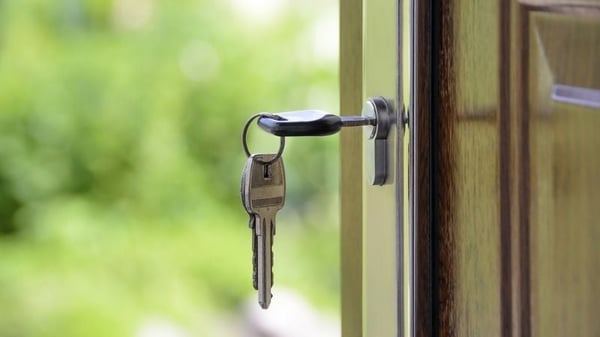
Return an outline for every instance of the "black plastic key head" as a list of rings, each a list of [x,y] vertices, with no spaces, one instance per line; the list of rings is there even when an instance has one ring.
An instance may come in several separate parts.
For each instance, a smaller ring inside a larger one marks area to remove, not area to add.
[[[300,111],[296,111],[277,113],[278,119],[271,118],[266,116],[258,119],[257,123],[262,129],[274,135],[282,137],[307,136],[325,136],[334,134],[340,131],[343,123],[340,116],[317,110],[304,110]]]

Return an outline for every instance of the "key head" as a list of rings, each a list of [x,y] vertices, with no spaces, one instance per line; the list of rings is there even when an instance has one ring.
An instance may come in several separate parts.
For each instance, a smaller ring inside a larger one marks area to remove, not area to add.
[[[272,160],[276,154],[255,154],[250,157],[251,161],[246,184],[245,199],[249,212],[256,214],[264,214],[268,213],[273,215],[285,205],[285,195],[286,187],[284,167],[282,158],[280,157],[274,162],[270,164],[264,164],[263,162]]]
[[[249,157],[246,162],[242,172],[241,183],[241,187],[240,191],[242,203],[247,213],[251,215],[252,213],[248,201],[249,185],[248,187],[249,180],[249,176],[251,173],[253,162],[253,158]],[[252,223],[252,221],[249,222]]]
[[[342,126],[342,120],[339,116],[321,111],[317,110],[303,110],[301,111],[294,111],[279,113],[276,115],[281,119],[275,119],[267,117],[262,117],[258,119],[258,125],[264,130],[274,135],[282,137],[305,136],[325,136],[338,133]]]

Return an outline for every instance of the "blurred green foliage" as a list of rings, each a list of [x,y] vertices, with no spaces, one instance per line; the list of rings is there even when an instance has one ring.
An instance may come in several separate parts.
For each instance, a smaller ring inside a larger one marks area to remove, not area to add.
[[[250,232],[239,198],[239,179],[245,159],[240,144],[241,126],[251,114],[261,111],[283,111],[310,107],[335,111],[337,92],[336,60],[315,57],[313,46],[315,28],[314,1],[291,3],[272,23],[258,24],[240,17],[230,3],[220,1],[84,0],[0,0],[0,304],[0,336],[130,336],[148,316],[168,317],[201,336],[210,335],[211,319],[235,309],[252,293],[250,280]],[[277,284],[298,289],[323,308],[338,308],[337,147],[336,137],[289,140],[285,155],[288,189],[286,208],[281,213],[275,245]],[[262,152],[275,150],[279,141],[254,129],[250,134],[252,148]]]

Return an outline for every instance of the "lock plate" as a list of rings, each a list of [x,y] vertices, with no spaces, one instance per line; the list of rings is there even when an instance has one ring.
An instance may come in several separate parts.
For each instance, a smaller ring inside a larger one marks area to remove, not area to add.
[[[367,164],[367,177],[371,185],[384,185],[388,180],[390,170],[388,150],[388,138],[392,124],[394,124],[394,109],[392,103],[384,97],[379,96],[370,98],[365,102],[362,112],[363,117],[376,120],[376,125],[365,128],[365,134],[370,141],[366,146],[366,155],[365,160]]]

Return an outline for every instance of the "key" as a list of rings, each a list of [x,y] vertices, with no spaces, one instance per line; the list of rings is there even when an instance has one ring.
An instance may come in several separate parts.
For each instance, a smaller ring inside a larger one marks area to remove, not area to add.
[[[281,157],[271,164],[264,164],[259,161],[270,161],[275,155],[273,154],[256,154],[251,156],[252,160],[251,171],[247,178],[248,180],[246,184],[248,191],[245,197],[249,207],[250,212],[255,213],[255,231],[257,239],[257,244],[258,300],[260,305],[264,310],[269,307],[272,295],[271,290],[273,282],[273,275],[272,271],[273,261],[273,256],[272,247],[276,224],[275,218],[278,211],[284,206],[285,200],[285,178],[283,162]]]
[[[258,290],[259,304],[263,309],[267,309],[271,300],[271,289],[273,282],[273,275],[272,271],[273,259],[272,247],[275,230],[275,215],[283,206],[285,198],[285,180],[283,162],[281,158],[271,164],[265,165],[259,161],[268,161],[272,159],[274,154],[268,155],[256,155],[250,156],[253,160],[250,174],[247,175],[247,193],[245,197],[249,211],[255,214],[255,231],[257,240],[256,245],[257,258]]]
[[[264,130],[274,135],[283,137],[308,136],[325,136],[334,134],[340,131],[341,127],[358,126],[376,126],[376,118],[364,116],[340,116],[317,110],[299,110],[279,113],[275,114],[276,118],[265,116],[258,119],[258,125]]]
[[[247,196],[248,192],[248,188],[247,183],[249,181],[248,176],[252,163],[253,159],[249,157],[242,172],[241,187],[241,199],[245,209],[249,216],[249,228],[251,229],[252,243],[252,282],[254,290],[258,290],[258,269],[257,271],[258,265],[257,258],[258,260],[257,249],[257,239],[255,231],[255,215],[250,211],[246,196]]]

